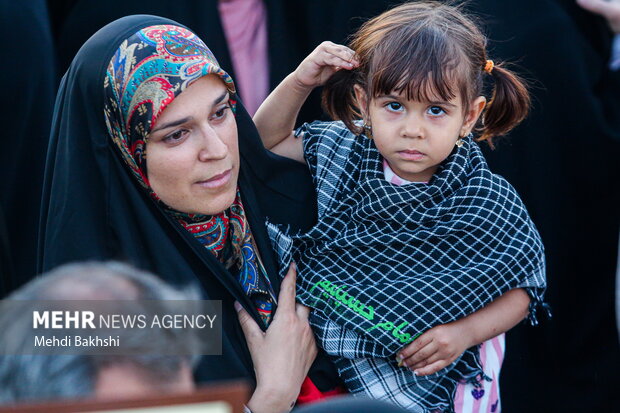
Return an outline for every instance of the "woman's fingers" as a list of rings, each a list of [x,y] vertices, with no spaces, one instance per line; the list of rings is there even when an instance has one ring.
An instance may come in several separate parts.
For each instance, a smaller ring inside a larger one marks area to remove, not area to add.
[[[239,314],[239,318],[251,353],[257,380],[257,392],[263,388],[275,400],[282,400],[287,407],[297,396],[302,383],[318,352],[313,334],[308,322],[309,308],[295,303],[296,271],[295,263],[291,263],[288,271],[282,282],[279,295],[278,307],[274,317],[264,334],[253,319],[236,302],[235,307]]]
[[[265,335],[257,324],[242,306],[235,300],[234,306],[237,311],[240,324],[249,346],[251,346],[257,339],[261,338]]]
[[[308,307],[298,303],[296,305],[296,311],[298,316],[303,320],[307,320],[311,311],[312,310]]]
[[[281,284],[278,303],[278,309],[276,312],[276,317],[278,313],[282,313],[295,312],[296,281],[296,266],[294,262],[292,262],[289,267],[289,269]]]
[[[585,9],[590,11],[601,15],[606,18],[619,18],[620,10],[620,6],[618,2],[601,0],[578,0],[579,5]]]

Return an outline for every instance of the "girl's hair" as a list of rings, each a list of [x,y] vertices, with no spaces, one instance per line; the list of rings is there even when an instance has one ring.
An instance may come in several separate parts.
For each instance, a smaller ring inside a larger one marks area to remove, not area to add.
[[[403,93],[407,99],[420,101],[449,100],[460,94],[465,111],[476,97],[482,94],[484,70],[487,63],[486,39],[471,17],[467,16],[459,6],[447,5],[432,1],[416,1],[397,6],[364,23],[353,36],[349,45],[357,54],[359,67],[353,70],[339,70],[327,81],[323,93],[323,107],[332,118],[342,120],[353,133],[361,133],[362,129],[352,122],[362,116],[354,94],[354,84],[363,87],[369,99],[394,92]],[[529,94],[523,81],[500,63],[495,65],[490,74],[495,79],[492,95],[483,113],[480,140],[486,140],[492,148],[492,137],[507,133],[526,117],[530,104]]]

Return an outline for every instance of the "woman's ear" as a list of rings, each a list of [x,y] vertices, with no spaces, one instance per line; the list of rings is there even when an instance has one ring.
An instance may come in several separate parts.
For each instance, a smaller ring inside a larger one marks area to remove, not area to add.
[[[485,97],[479,96],[471,103],[470,107],[465,116],[464,122],[462,126],[460,136],[463,137],[469,134],[473,129],[481,114],[485,107],[487,102]]]
[[[360,85],[356,84],[354,86],[354,91],[358,107],[364,120],[367,120],[367,112],[368,104],[367,95],[364,89]]]

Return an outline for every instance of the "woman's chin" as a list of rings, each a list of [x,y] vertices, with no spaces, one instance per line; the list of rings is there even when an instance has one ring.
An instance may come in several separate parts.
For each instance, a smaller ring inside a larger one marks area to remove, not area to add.
[[[231,186],[231,188],[218,194],[209,196],[204,199],[196,199],[191,206],[188,205],[192,211],[191,213],[207,215],[216,215],[230,208],[236,197],[236,186]]]
[[[158,196],[160,200],[170,208],[179,212],[190,214],[215,215],[224,211],[230,207],[234,201],[237,193],[237,184],[236,179],[230,181],[225,185],[215,190],[211,189],[206,189],[199,185],[193,187],[188,191],[183,192],[173,191],[165,191],[155,192]]]

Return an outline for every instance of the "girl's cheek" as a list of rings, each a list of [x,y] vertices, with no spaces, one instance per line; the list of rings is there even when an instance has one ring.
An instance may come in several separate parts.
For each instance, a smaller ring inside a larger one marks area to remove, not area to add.
[[[402,115],[402,113],[398,112],[391,111],[387,110],[385,110],[384,109],[382,118],[387,120],[389,121],[399,119]]]
[[[442,114],[442,115],[434,117],[431,117],[429,120],[430,123],[438,127],[445,127],[449,125],[450,123],[450,119],[446,114]]]

